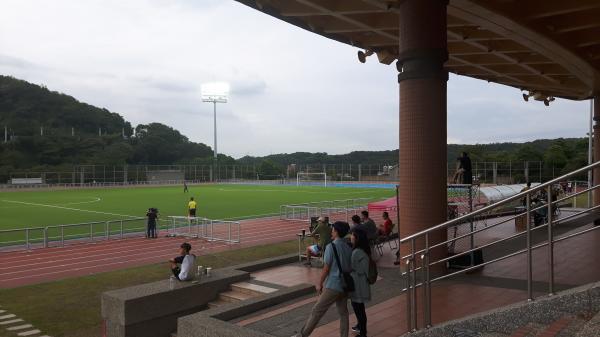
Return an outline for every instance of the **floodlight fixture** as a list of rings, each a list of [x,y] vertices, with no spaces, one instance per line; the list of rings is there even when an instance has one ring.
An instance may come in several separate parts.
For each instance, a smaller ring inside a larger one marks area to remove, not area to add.
[[[523,93],[522,96],[525,101],[528,102],[530,97],[533,97],[534,100],[543,102],[545,106],[549,106],[551,101],[552,103],[555,99],[556,98],[540,92],[530,91],[527,93]]]
[[[217,150],[217,128],[216,111],[216,107],[217,103],[227,103],[230,89],[229,84],[225,82],[213,82],[211,83],[206,83],[201,85],[201,97],[203,102],[208,102],[213,103],[214,121],[214,165],[213,180],[217,180],[218,169],[217,158],[218,151]]]
[[[366,58],[369,56],[373,55],[373,51],[369,50],[361,51],[360,49],[357,54],[359,62],[364,63],[366,62]]]

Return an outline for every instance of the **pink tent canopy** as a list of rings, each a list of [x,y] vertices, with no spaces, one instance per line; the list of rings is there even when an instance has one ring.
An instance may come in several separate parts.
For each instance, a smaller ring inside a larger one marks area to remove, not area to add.
[[[396,197],[393,197],[388,199],[376,202],[369,203],[368,206],[368,210],[369,212],[378,211],[396,211],[397,206]]]

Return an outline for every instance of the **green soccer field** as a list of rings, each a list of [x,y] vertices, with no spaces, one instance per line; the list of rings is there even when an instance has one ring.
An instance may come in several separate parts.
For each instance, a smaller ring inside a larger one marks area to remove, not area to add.
[[[114,220],[145,216],[146,210],[150,207],[158,208],[162,218],[172,215],[186,216],[188,199],[193,196],[198,203],[198,216],[219,219],[259,216],[279,212],[279,206],[284,204],[331,200],[362,198],[379,199],[394,196],[394,189],[370,188],[372,189],[355,188],[238,185],[199,185],[190,187],[188,192],[184,194],[182,186],[81,189],[51,191],[47,190],[16,192],[0,192],[0,229],[9,229],[89,222]]]

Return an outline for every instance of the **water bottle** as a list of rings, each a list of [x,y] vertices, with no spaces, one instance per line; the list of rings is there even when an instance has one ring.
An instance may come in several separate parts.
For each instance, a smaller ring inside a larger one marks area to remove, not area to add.
[[[203,266],[199,266],[197,267],[197,271],[196,275],[197,279],[200,279],[201,278]]]
[[[176,282],[175,276],[171,275],[169,281],[169,288],[170,290],[174,290],[175,286],[175,280]]]
[[[209,277],[211,276],[211,272],[212,268],[211,267],[207,267],[206,270],[206,276]]]

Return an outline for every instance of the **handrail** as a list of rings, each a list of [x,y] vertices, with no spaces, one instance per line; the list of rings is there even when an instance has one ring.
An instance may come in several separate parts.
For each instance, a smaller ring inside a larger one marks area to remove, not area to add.
[[[417,238],[432,232],[438,230],[448,227],[454,224],[463,222],[473,217],[487,212],[500,206],[519,199],[544,188],[550,185],[553,185],[564,180],[569,177],[585,172],[600,166],[600,161],[599,161],[592,164],[571,172],[542,184],[532,187],[526,191],[520,192],[515,195],[502,200],[503,201],[498,202],[467,214],[450,220],[443,223],[400,239],[400,243],[406,243],[413,239]]]
[[[527,292],[528,300],[534,300],[533,283],[533,250],[547,246],[548,282],[548,294],[554,294],[554,244],[585,233],[600,229],[600,225],[568,234],[555,236],[553,227],[583,214],[591,214],[600,210],[600,204],[581,210],[577,210],[559,218],[553,211],[560,207],[560,203],[586,193],[600,189],[600,183],[560,198],[555,193],[554,185],[570,177],[599,168],[600,162],[596,162],[516,194],[501,201],[398,240],[400,244],[409,244],[407,255],[399,257],[406,269],[401,272],[401,276],[405,277],[406,286],[401,290],[407,292],[407,323],[409,331],[416,331],[419,323],[416,316],[417,305],[423,305],[423,323],[425,327],[431,327],[431,284],[461,274],[525,253],[527,254]],[[525,212],[507,218],[484,228],[475,229],[473,220],[486,213],[522,198],[525,200]],[[479,246],[474,246],[474,235],[514,220],[521,216],[525,217],[526,227],[523,232],[511,233],[500,238],[495,238],[487,242],[481,242]],[[525,246],[518,246],[514,249],[488,261],[478,263],[474,262],[474,253],[479,250],[511,240],[526,235]],[[472,261],[463,269],[434,277],[430,276],[430,268],[448,262],[457,257],[470,255]],[[441,242],[430,242],[430,232],[444,230],[454,226],[471,224],[468,233],[459,235]],[[431,260],[431,251],[470,237],[470,248],[451,256],[437,256]],[[540,191],[546,192],[540,203],[532,202],[532,196]],[[533,232],[544,237],[544,230],[548,234],[541,242],[533,243]],[[417,290],[420,286],[424,294],[417,302]],[[417,248],[417,239],[422,240]],[[416,282],[420,274],[422,281]],[[542,220],[539,224],[540,215]]]

